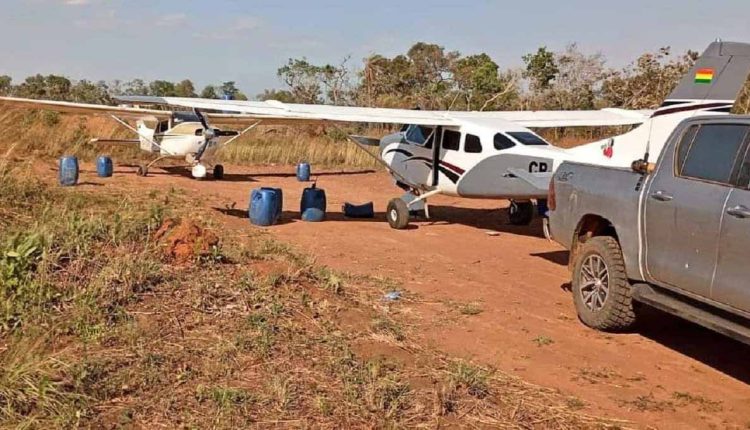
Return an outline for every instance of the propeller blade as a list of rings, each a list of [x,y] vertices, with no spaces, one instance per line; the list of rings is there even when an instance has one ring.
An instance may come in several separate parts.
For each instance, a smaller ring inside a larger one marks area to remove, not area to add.
[[[205,117],[199,109],[195,108],[193,110],[194,113],[199,119],[204,128],[206,129],[210,128]]]
[[[231,137],[238,136],[240,133],[238,131],[220,130],[215,130],[217,138],[218,137]]]

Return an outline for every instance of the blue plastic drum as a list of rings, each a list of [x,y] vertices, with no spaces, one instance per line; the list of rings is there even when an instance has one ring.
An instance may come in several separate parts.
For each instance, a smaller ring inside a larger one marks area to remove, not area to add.
[[[77,157],[73,156],[64,156],[60,159],[59,166],[59,182],[61,186],[73,186],[77,184],[79,176],[79,166]]]
[[[302,221],[319,222],[325,220],[326,206],[326,196],[324,190],[313,187],[305,188],[302,195],[300,208]]]
[[[275,211],[276,222],[280,221],[282,213],[283,207],[283,193],[282,189],[278,188],[268,187],[262,187],[261,190],[269,190],[274,191],[277,195],[277,203]]]
[[[311,172],[311,167],[309,163],[304,162],[297,165],[296,172],[296,176],[298,181],[302,182],[306,182],[310,180]]]
[[[248,212],[250,220],[254,225],[263,226],[270,226],[277,223],[280,213],[280,204],[281,196],[277,189],[267,188],[261,188],[259,189],[253,189],[251,193],[250,203]]]
[[[113,163],[112,159],[108,156],[99,156],[96,163],[97,175],[103,178],[111,177],[113,174]]]

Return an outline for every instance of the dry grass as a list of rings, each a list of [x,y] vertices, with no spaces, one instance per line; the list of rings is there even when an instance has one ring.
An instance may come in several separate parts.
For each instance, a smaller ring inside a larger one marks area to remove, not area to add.
[[[420,344],[413,333],[418,324],[407,309],[408,301],[382,302],[383,289],[393,282],[351,276],[320,267],[305,255],[258,232],[239,242],[233,232],[216,229],[227,236],[213,259],[197,259],[185,267],[165,260],[151,233],[166,214],[178,216],[185,211],[210,228],[213,214],[198,212],[178,195],[131,196],[112,191],[93,194],[73,189],[49,188],[17,172],[3,178],[0,206],[10,209],[0,215],[7,236],[0,243],[3,309],[8,309],[0,337],[0,419],[6,427],[167,427],[232,428],[252,426],[339,428],[380,428],[458,426],[505,428],[613,428],[623,423],[587,416],[579,405],[556,391],[531,385],[498,371],[448,357]]]

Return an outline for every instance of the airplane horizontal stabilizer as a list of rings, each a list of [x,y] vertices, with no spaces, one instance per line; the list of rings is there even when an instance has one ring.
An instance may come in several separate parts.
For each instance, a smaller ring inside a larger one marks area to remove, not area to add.
[[[553,172],[530,172],[526,170],[518,168],[509,168],[507,171],[515,177],[523,180],[539,191],[545,194],[548,192],[549,184],[554,174]]]
[[[380,143],[380,139],[363,136],[354,135],[350,135],[349,138],[362,145],[369,146],[373,146],[377,147]]]

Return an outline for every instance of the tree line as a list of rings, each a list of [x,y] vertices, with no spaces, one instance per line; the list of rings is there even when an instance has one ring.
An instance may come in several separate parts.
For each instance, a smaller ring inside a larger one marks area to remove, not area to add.
[[[450,51],[439,45],[421,42],[415,44],[405,53],[391,57],[376,54],[364,59],[360,65],[352,65],[350,56],[335,64],[313,64],[305,58],[293,58],[276,70],[282,87],[265,90],[253,98],[260,100],[278,100],[283,102],[454,110],[486,110],[595,109],[603,107],[618,107],[630,109],[657,108],[699,56],[694,50],[675,56],[669,47],[642,54],[627,66],[619,69],[608,67],[605,55],[585,53],[574,43],[559,51],[553,51],[544,46],[522,57],[523,66],[502,68],[486,53],[464,55],[457,51]],[[0,94],[31,98],[41,98],[88,103],[110,103],[113,95],[139,95],[248,99],[231,81],[216,85],[208,85],[199,93],[190,79],[177,82],[158,80],[147,82],[139,78],[128,82],[76,81],[57,75],[34,75],[15,85],[9,76],[0,76]],[[750,96],[740,102],[743,113],[750,109]]]

